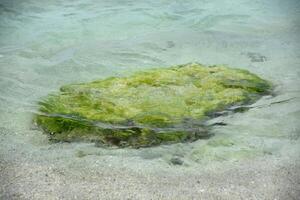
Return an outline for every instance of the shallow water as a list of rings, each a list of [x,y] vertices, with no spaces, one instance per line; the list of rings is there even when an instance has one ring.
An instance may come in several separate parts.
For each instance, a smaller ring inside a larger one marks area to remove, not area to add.
[[[141,170],[145,173],[178,173],[183,170],[191,173],[206,168],[212,169],[217,166],[229,163],[258,158],[269,159],[278,159],[284,157],[295,159],[299,158],[300,114],[300,51],[299,38],[300,32],[299,1],[295,0],[270,0],[253,1],[246,0],[222,1],[191,0],[187,1],[103,1],[87,0],[66,1],[1,0],[0,5],[0,157],[3,163],[27,163],[53,167],[70,173],[74,176],[85,172],[87,177],[92,176],[92,171],[101,168],[107,168],[137,171]],[[274,83],[276,96],[262,98],[249,111],[213,120],[225,122],[228,126],[220,126],[213,129],[214,137],[207,140],[200,140],[192,143],[168,145],[142,149],[108,149],[98,148],[89,143],[65,143],[51,144],[43,133],[33,129],[31,123],[32,115],[37,109],[36,102],[49,93],[55,91],[63,84],[88,81],[113,76],[124,76],[139,70],[186,63],[197,62],[210,65],[224,64],[249,70]],[[170,162],[173,157],[181,159],[184,163],[179,169]]]

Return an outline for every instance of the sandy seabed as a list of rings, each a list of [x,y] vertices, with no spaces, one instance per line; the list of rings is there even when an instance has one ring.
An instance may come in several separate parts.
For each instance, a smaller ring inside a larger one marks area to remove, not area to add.
[[[180,1],[131,2],[82,0],[72,1],[51,0],[46,2],[29,0],[24,1],[2,0],[0,4],[0,199],[8,200],[57,199],[169,199],[173,200],[190,199],[219,199],[296,200],[300,199],[300,58],[299,0],[272,0],[250,1],[246,0],[226,1],[217,0],[213,1],[200,0]],[[135,149],[100,148],[91,143],[50,143],[46,135],[32,127],[32,117],[37,109],[37,102],[43,97],[65,84],[83,82],[114,76],[129,75],[136,71],[197,61],[206,65],[223,64],[248,70],[274,83],[274,96],[263,97],[246,112],[217,118],[210,123],[221,122],[228,125],[213,127],[211,138],[190,143]]]

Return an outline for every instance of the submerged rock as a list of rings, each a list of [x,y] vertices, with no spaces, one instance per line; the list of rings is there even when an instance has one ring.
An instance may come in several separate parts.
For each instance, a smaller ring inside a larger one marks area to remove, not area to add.
[[[35,117],[36,124],[49,134],[50,139],[56,141],[76,141],[83,140],[94,141],[106,145],[110,145],[140,147],[160,144],[193,141],[209,134],[203,123],[217,112],[221,112],[232,106],[252,103],[263,95],[269,93],[271,86],[268,82],[245,70],[229,68],[222,66],[212,66],[208,67],[195,63],[165,68],[156,69],[136,73],[128,77],[114,77],[87,83],[67,85],[60,88],[60,92],[50,95],[40,102],[39,112]]]
[[[171,164],[176,165],[181,165],[185,162],[179,157],[172,157],[170,160]]]

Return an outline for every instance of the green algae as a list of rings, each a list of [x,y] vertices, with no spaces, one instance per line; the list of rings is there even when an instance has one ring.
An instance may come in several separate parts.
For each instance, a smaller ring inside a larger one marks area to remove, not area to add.
[[[203,122],[210,118],[213,113],[222,111],[232,106],[252,103],[263,95],[269,93],[271,89],[270,83],[245,70],[230,68],[222,66],[211,66],[207,67],[197,63],[168,67],[139,72],[127,77],[113,77],[88,83],[74,84],[62,86],[59,92],[50,95],[40,102],[39,112],[35,117],[36,124],[49,134],[50,139],[56,141],[80,141],[85,140],[98,142],[104,145],[111,145],[139,147],[196,140],[209,134]]]
[[[247,139],[239,136],[233,137],[227,134],[223,134],[221,135],[217,135],[209,140],[205,141],[201,144],[196,146],[190,153],[189,157],[195,162],[204,163],[210,161],[237,161],[252,158],[257,156],[262,155],[268,154],[266,150],[259,146],[255,146],[251,145]]]

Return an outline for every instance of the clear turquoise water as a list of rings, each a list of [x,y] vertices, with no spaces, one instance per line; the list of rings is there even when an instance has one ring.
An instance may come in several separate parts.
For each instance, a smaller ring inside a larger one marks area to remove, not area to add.
[[[117,168],[121,166],[127,170],[136,170],[143,169],[150,172],[161,172],[178,173],[178,168],[170,166],[170,159],[175,156],[180,157],[184,162],[183,169],[193,171],[229,162],[241,162],[246,159],[263,158],[269,160],[285,157],[295,159],[299,157],[300,115],[300,51],[299,38],[300,32],[299,1],[262,0],[210,1],[205,0],[173,1],[162,0],[156,1],[107,1],[85,0],[67,1],[52,0],[46,1],[22,0],[1,0],[0,5],[0,155],[3,162],[38,163],[42,165],[53,165],[59,169],[68,170],[75,174],[83,170],[83,162],[88,177],[90,169],[97,168],[100,162],[101,167]],[[40,131],[32,129],[31,118],[36,109],[36,101],[66,83],[83,82],[107,77],[128,75],[134,71],[183,63],[198,62],[206,64],[225,64],[249,70],[273,82],[276,86],[276,96],[263,98],[255,104],[262,105],[247,112],[217,119],[229,124],[224,127],[217,127],[213,130],[216,136],[210,139],[187,144],[178,144],[137,150],[129,149],[105,149],[97,148],[92,144],[81,143],[65,144],[49,144],[47,138]],[[271,103],[288,100],[281,103]]]

